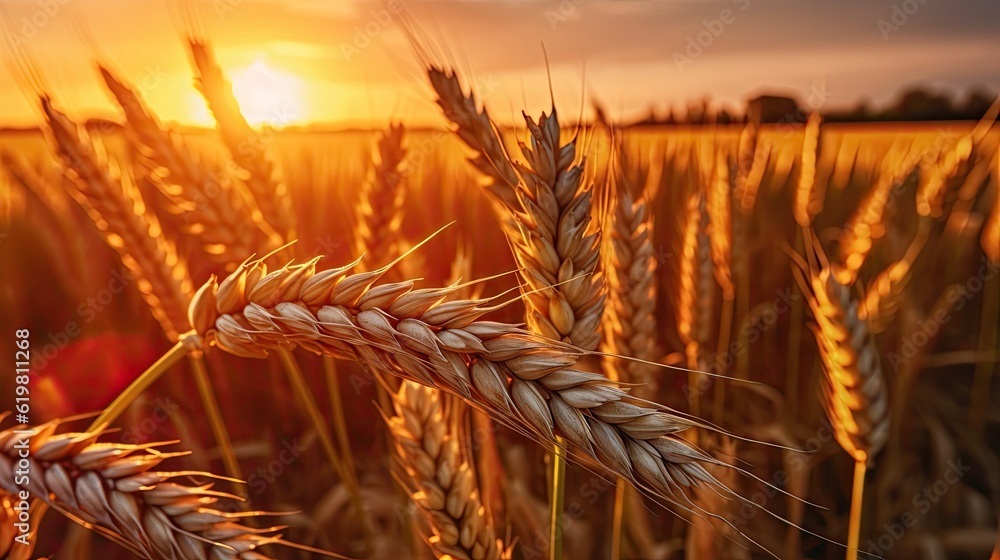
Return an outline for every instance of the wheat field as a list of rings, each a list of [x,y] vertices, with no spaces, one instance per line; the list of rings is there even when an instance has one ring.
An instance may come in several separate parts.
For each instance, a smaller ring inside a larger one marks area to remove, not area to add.
[[[980,122],[837,124],[804,113],[784,122],[620,127],[608,122],[573,122],[555,106],[512,127],[491,121],[492,112],[447,65],[427,63],[425,96],[441,108],[441,126],[338,132],[258,129],[247,123],[207,42],[191,39],[192,72],[216,120],[216,130],[176,130],[162,123],[123,76],[101,67],[101,78],[121,110],[119,122],[74,123],[56,92],[36,91],[43,128],[0,133],[0,183],[3,333],[29,332],[31,427],[7,417],[0,440],[0,554],[10,558],[515,558],[714,559],[785,558],[999,558],[1000,384],[994,382],[1000,348],[1000,135],[991,112]],[[17,476],[17,431],[32,428],[30,482]],[[31,495],[31,546],[16,540],[23,490]],[[4,373],[0,393],[14,396],[21,378]],[[25,348],[5,334],[5,356]]]

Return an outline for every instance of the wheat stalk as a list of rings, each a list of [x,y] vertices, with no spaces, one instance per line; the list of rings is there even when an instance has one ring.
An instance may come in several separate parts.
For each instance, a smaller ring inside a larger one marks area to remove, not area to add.
[[[996,264],[1000,264],[1000,148],[998,148],[995,158],[994,173],[994,195],[993,204],[983,228],[981,242],[983,249],[990,261]]]
[[[576,139],[561,146],[557,112],[553,105],[550,117],[543,113],[537,122],[524,115],[531,138],[531,147],[519,141],[519,148],[527,164],[514,163],[520,179],[517,192],[523,213],[517,212],[514,219],[520,235],[511,235],[514,255],[521,267],[521,276],[528,290],[525,297],[526,321],[531,331],[552,339],[564,341],[584,350],[596,350],[601,338],[600,326],[606,296],[604,276],[597,271],[600,261],[600,233],[592,220],[592,189],[583,183],[583,162],[575,165]],[[565,478],[565,448],[561,436],[557,436],[553,465],[553,487],[551,505],[549,557],[554,560],[562,557],[562,521]]]
[[[240,356],[264,358],[270,350],[300,346],[315,353],[352,359],[379,370],[454,394],[508,425],[515,426],[539,440],[553,444],[560,435],[604,467],[664,499],[677,503],[685,501],[684,487],[718,484],[701,463],[714,461],[675,435],[695,423],[630,396],[602,375],[575,370],[573,366],[584,351],[513,326],[479,319],[493,308],[476,300],[444,301],[457,287],[413,290],[413,282],[374,285],[385,270],[350,275],[351,266],[315,272],[315,260],[303,265],[288,266],[269,273],[262,262],[246,263],[220,283],[212,280],[197,291],[189,312],[203,345],[214,344],[226,351]]]
[[[737,163],[737,170],[734,182],[734,200],[739,201],[739,207],[745,217],[752,214],[760,184],[768,163],[773,142],[759,142],[760,123],[756,119],[750,118],[742,130],[738,144]]]
[[[252,129],[241,112],[237,101],[232,92],[232,88],[207,43],[191,37],[188,44],[198,73],[197,84],[215,118],[220,135],[234,163],[248,173],[245,182],[262,214],[263,221],[273,227],[283,239],[295,239],[295,215],[289,192],[274,161],[270,157],[267,150],[268,140]]]
[[[365,254],[367,262],[388,262],[399,255],[400,228],[402,221],[406,190],[401,183],[402,179],[400,168],[407,153],[403,145],[404,137],[404,127],[398,124],[389,127],[380,137],[377,144],[377,150],[368,180],[363,183],[356,209],[357,228],[355,240],[356,254]]]
[[[894,319],[904,295],[906,287],[910,281],[912,265],[922,249],[929,232],[928,222],[921,222],[916,238],[902,258],[889,266],[875,277],[869,286],[858,306],[858,318],[867,323],[869,332],[876,335],[885,331]]]
[[[41,97],[41,103],[48,126],[47,130],[71,180],[71,195],[90,215],[107,243],[119,253],[123,263],[138,280],[136,284],[145,302],[169,339],[176,342],[180,333],[190,329],[184,312],[192,286],[186,267],[178,255],[175,246],[163,233],[155,216],[147,212],[141,197],[124,175],[120,178],[115,176],[87,132],[54,108],[47,97]]]
[[[689,195],[681,237],[681,260],[678,273],[678,285],[675,308],[678,333],[685,348],[689,368],[696,370],[706,371],[711,365],[706,358],[706,350],[712,334],[715,287],[713,281],[714,268],[711,258],[710,240],[705,230],[706,214],[705,199],[697,188]],[[699,412],[698,400],[700,379],[699,371],[693,371],[690,375],[692,412],[697,416]]]
[[[889,416],[888,395],[877,348],[871,339],[867,322],[858,317],[858,301],[852,299],[849,287],[839,283],[828,266],[810,268],[808,281],[803,270],[795,270],[796,276],[808,298],[816,323],[812,328],[819,347],[824,373],[824,406],[839,445],[855,460],[855,468],[848,536],[848,560],[857,559],[866,468],[885,444],[889,435]]]
[[[659,357],[657,337],[655,272],[658,268],[652,245],[652,218],[644,196],[640,193],[634,200],[626,186],[617,190],[609,225],[605,226],[604,254],[608,296],[603,322],[602,350],[606,353],[633,357],[646,361],[656,361]],[[604,370],[614,379],[612,372],[629,382],[637,384],[632,393],[641,398],[650,399],[656,394],[655,366],[639,362],[616,363],[614,357],[604,359]]]
[[[723,293],[723,298],[729,302],[735,295],[735,287],[733,283],[731,265],[733,241],[731,211],[729,162],[723,149],[719,148],[716,152],[712,167],[713,175],[707,190],[707,211],[711,230],[709,240],[711,258],[714,264],[713,273]]]
[[[199,240],[205,255],[222,264],[231,264],[231,254],[249,254],[258,250],[266,252],[281,245],[282,240],[263,219],[261,212],[240,183],[226,173],[210,173],[204,163],[197,161],[175,134],[163,128],[141,98],[139,94],[103,66],[98,66],[102,78],[124,113],[128,138],[139,149],[148,171],[146,175],[171,204],[167,210],[184,216],[183,230]]]
[[[883,160],[878,178],[875,184],[856,209],[845,226],[844,230],[840,237],[838,247],[838,261],[834,267],[834,274],[838,282],[845,285],[853,284],[875,241],[883,236],[885,232],[883,221],[887,207],[891,201],[894,188],[909,177],[917,162],[915,158],[896,158],[890,154]]]
[[[274,543],[287,544],[277,533],[282,527],[253,529],[240,524],[239,518],[262,515],[258,512],[233,514],[215,508],[221,499],[237,499],[233,495],[213,490],[211,484],[189,486],[177,483],[182,477],[218,477],[202,472],[156,470],[164,460],[188,454],[181,452],[164,453],[159,444],[129,445],[99,442],[102,431],[57,434],[58,422],[52,422],[32,428],[21,425],[0,432],[0,487],[11,494],[25,490],[74,521],[99,533],[134,553],[149,560],[172,559],[225,559],[266,560],[266,556],[257,551],[259,547]],[[21,460],[19,444],[29,444],[29,482],[23,483],[15,473]]]
[[[426,70],[430,83],[437,96],[436,101],[441,108],[446,118],[456,125],[456,133],[467,146],[476,152],[476,156],[470,160],[474,167],[491,180],[485,187],[494,199],[499,201],[505,209],[515,209],[520,207],[516,190],[520,179],[509,159],[502,141],[485,108],[480,109],[473,88],[466,94],[455,71],[432,65],[427,65]]]
[[[925,178],[918,187],[916,198],[916,208],[919,215],[925,217],[940,217],[943,213],[943,208],[948,181],[956,174],[960,166],[969,159],[973,151],[975,142],[973,133],[969,133],[958,140],[950,147],[941,151],[937,160],[931,165]]]
[[[813,328],[819,348],[825,374],[825,401],[827,413],[834,427],[838,443],[856,460],[865,461],[874,456],[884,445],[888,435],[888,396],[877,349],[869,337],[869,325],[858,316],[859,303],[851,298],[850,288],[841,284],[834,278],[829,269],[811,272],[806,287],[816,323]]]
[[[448,557],[460,560],[499,560],[502,550],[477,488],[475,472],[470,464],[462,459],[459,443],[454,432],[454,424],[447,420],[439,390],[412,382],[403,382],[394,400],[396,416],[388,420],[399,462],[407,477],[399,481],[407,490],[421,511],[433,535],[427,536],[427,542],[437,557]]]
[[[820,148],[821,125],[822,117],[818,112],[812,112],[809,117],[805,126],[801,156],[801,165],[798,185],[795,192],[794,215],[797,223],[803,227],[808,227],[817,214],[822,210],[824,200],[825,186],[816,182],[816,174],[817,160]]]

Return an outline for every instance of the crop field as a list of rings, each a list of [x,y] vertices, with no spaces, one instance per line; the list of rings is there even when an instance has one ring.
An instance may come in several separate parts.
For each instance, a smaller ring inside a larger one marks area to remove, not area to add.
[[[159,120],[125,76],[102,67],[101,77],[121,111],[117,121],[74,122],[59,97],[38,92],[42,129],[0,133],[0,343],[4,351],[0,437],[0,557],[82,559],[504,558],[687,559],[813,558],[996,559],[1000,478],[1000,333],[1000,132],[994,124],[999,102],[979,121],[840,124],[803,111],[779,123],[620,126],[597,119],[578,123],[558,106],[507,127],[448,65],[426,64],[427,97],[442,109],[436,128],[398,124],[372,131],[273,130],[248,124],[208,43],[189,43],[195,78],[217,123],[214,130],[175,129]]]

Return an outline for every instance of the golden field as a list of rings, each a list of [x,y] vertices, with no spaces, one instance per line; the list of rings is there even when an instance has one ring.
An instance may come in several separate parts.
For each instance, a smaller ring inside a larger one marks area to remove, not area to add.
[[[173,506],[217,512],[207,525],[238,520],[301,545],[357,558],[552,557],[549,498],[555,486],[563,497],[560,540],[564,558],[841,558],[855,519],[861,558],[988,558],[996,543],[1000,433],[998,362],[1000,133],[991,122],[844,124],[799,120],[783,124],[564,128],[556,139],[518,127],[501,133],[520,194],[521,214],[482,186],[491,180],[467,161],[476,155],[443,119],[440,128],[387,131],[226,131],[229,146],[213,131],[175,133],[175,150],[214,181],[188,185],[133,127],[104,125],[74,139],[52,111],[45,131],[2,134],[3,289],[0,293],[5,355],[14,356],[15,330],[30,330],[32,424],[59,421],[59,432],[84,432],[96,413],[115,411],[111,424],[92,427],[133,457],[148,452],[126,446],[171,441],[154,449],[193,451],[165,462],[184,485],[203,485],[209,472],[246,481],[217,481],[215,488],[244,497],[247,505],[209,493]],[[140,536],[164,522],[180,543],[183,523],[114,512],[108,519],[66,499],[48,477],[50,504],[33,553],[62,559],[131,557],[126,549],[149,558],[316,558],[321,553],[255,540],[252,553],[197,539],[201,552],[149,553]],[[312,278],[361,258],[356,273],[374,270],[405,254],[399,263],[362,287],[415,280],[415,288],[446,286],[460,279],[485,281],[435,295],[436,301],[501,297],[465,311],[478,318],[453,328],[393,307],[410,286],[338,300],[350,325],[334,331],[294,274]],[[431,351],[410,355],[402,322],[424,320],[459,370],[489,362],[485,320],[527,326],[508,343],[559,363],[501,377],[513,405],[503,410],[474,379],[453,384],[442,375]],[[636,455],[660,438],[690,448],[664,467],[671,494],[650,479]],[[609,378],[578,383],[606,400],[581,404],[543,380],[570,364]],[[146,389],[107,408],[163,354],[179,356],[177,342],[194,357],[165,368]],[[234,220],[244,229],[211,231],[222,197],[252,210]],[[619,401],[635,407],[637,417],[671,425],[627,429],[604,408]],[[240,284],[240,311],[226,310],[214,276]],[[553,482],[553,442],[567,448],[567,478]],[[185,308],[171,311],[161,286],[176,281]],[[442,332],[461,329],[466,350],[454,350]],[[663,364],[654,366],[593,354],[595,349]],[[136,512],[161,507],[135,490]],[[66,457],[38,460],[36,473],[74,459]],[[583,285],[597,295],[578,308],[573,302]],[[545,143],[576,147],[566,162]],[[229,316],[243,337],[219,337]],[[579,186],[568,188],[570,162],[580,165]],[[15,394],[15,378],[0,376],[2,395]],[[86,468],[76,465],[65,476],[82,485]],[[125,494],[103,470],[108,495]],[[268,512],[268,516],[231,518],[243,509]],[[312,319],[288,319],[288,303]],[[254,294],[263,276],[278,283]],[[83,509],[82,526],[63,516]],[[863,495],[851,481],[860,464]],[[279,185],[283,191],[271,201],[260,196]],[[175,246],[156,260],[162,239]],[[555,328],[562,345],[543,339]],[[239,357],[260,350],[266,359]]]

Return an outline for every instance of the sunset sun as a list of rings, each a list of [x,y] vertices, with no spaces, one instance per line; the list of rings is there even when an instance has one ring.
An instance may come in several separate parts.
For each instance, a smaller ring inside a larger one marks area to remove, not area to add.
[[[247,68],[231,72],[233,92],[247,121],[253,126],[265,126],[280,128],[299,122],[307,117],[302,94],[305,83],[298,76],[272,68],[262,60],[257,60]]]

